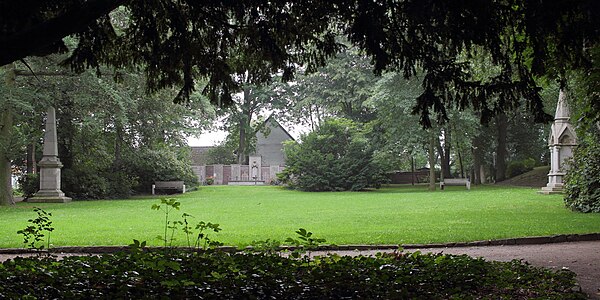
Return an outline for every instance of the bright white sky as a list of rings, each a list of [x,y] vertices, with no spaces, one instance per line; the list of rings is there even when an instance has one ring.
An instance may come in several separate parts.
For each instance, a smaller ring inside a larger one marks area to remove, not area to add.
[[[190,137],[186,140],[188,140],[188,145],[193,147],[198,146],[213,146],[219,143],[224,140],[226,136],[226,132],[224,131],[215,131],[213,132],[209,132],[201,134],[199,138],[194,137]]]
[[[191,137],[187,138],[188,145],[193,147],[200,146],[213,146],[218,144],[225,139],[227,134],[225,131],[218,131],[212,131],[201,134],[199,138]],[[307,133],[309,130],[309,128],[305,126],[297,126],[294,128],[289,128],[285,125],[281,125],[291,134],[294,139],[298,140],[301,135]]]

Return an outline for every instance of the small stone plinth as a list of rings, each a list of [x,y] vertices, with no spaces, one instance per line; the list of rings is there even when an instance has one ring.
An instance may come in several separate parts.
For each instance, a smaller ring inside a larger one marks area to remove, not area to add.
[[[561,187],[542,187],[540,191],[538,191],[539,194],[543,194],[547,195],[554,194],[560,194],[564,193],[564,189]]]
[[[566,175],[563,173],[558,173],[556,174],[550,174],[549,177],[549,183],[544,187],[542,187],[540,191],[538,191],[539,194],[543,194],[547,195],[554,194],[562,194],[564,191],[564,185],[562,182],[562,176]]]
[[[64,193],[62,191],[50,190],[39,190],[35,195],[35,196],[26,200],[27,202],[36,203],[62,203],[71,202],[73,198],[67,197],[66,197]]]
[[[71,202],[72,198],[64,196],[62,197],[39,197],[38,196],[27,199],[26,202],[31,203],[64,203]]]

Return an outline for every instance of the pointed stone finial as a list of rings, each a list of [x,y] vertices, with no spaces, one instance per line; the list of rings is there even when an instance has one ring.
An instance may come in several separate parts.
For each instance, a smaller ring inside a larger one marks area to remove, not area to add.
[[[567,101],[567,92],[565,89],[561,88],[559,91],[559,95],[555,115],[555,120],[568,120],[570,117],[570,110]]]

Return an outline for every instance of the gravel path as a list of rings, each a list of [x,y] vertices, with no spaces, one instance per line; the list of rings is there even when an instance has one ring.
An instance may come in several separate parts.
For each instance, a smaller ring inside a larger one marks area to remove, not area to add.
[[[584,292],[589,295],[590,299],[600,299],[600,241],[581,241],[579,242],[549,243],[545,244],[515,245],[483,246],[407,249],[406,252],[414,252],[418,250],[422,252],[442,252],[448,254],[466,254],[473,257],[482,257],[487,260],[508,261],[515,259],[521,259],[535,266],[557,269],[567,268],[576,273],[578,281]],[[360,255],[373,255],[378,252],[393,252],[393,250],[344,251],[315,251],[311,255],[323,255],[329,252],[333,252],[343,255],[355,256]],[[0,254],[0,262],[18,256],[25,256],[29,254]],[[90,255],[82,253],[67,253],[58,256],[71,255]]]

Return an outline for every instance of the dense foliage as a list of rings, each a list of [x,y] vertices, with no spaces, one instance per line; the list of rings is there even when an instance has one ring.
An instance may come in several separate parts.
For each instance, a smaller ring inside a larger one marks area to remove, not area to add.
[[[233,164],[237,163],[237,157],[235,152],[237,148],[233,145],[227,141],[224,141],[219,144],[210,148],[206,153],[206,165],[218,164],[222,164],[226,165]]]
[[[516,176],[527,172],[533,170],[533,169],[536,165],[536,164],[535,160],[531,159],[512,161],[508,164],[506,172],[508,173],[506,174],[507,178],[511,178]]]
[[[124,198],[132,194],[149,192],[154,181],[167,180],[184,180],[189,189],[198,184],[190,166],[190,155],[186,140],[187,136],[198,134],[212,118],[212,109],[206,98],[196,94],[192,96],[186,106],[166,101],[177,93],[171,89],[150,95],[145,93],[144,76],[134,71],[124,70],[117,72],[118,82],[106,77],[98,77],[90,70],[76,76],[67,70],[53,66],[62,58],[56,55],[29,60],[29,67],[40,73],[39,77],[18,75],[12,87],[0,82],[0,89],[5,89],[12,94],[21,105],[15,106],[12,112],[20,121],[13,125],[11,160],[14,167],[22,173],[32,174],[36,171],[34,165],[42,156],[42,133],[44,113],[49,105],[56,107],[59,158],[63,164],[61,188],[68,196],[78,199]],[[23,179],[25,197],[30,196],[40,188],[36,181]],[[15,65],[17,74],[27,74],[27,66],[21,63]]]
[[[377,188],[386,181],[383,167],[373,159],[375,150],[365,135],[364,131],[358,124],[346,119],[330,119],[322,124],[314,131],[302,137],[302,143],[288,143],[285,148],[286,160],[286,168],[279,177],[283,182],[293,188],[309,191],[330,191],[349,190],[356,191],[371,187]]]
[[[497,114],[514,107],[525,98],[530,113],[538,120],[547,120],[534,78],[541,75],[556,77],[573,68],[588,69],[589,65],[588,51],[598,45],[599,3],[594,0],[564,1],[531,0],[446,2],[432,1],[371,1],[341,0],[316,2],[311,0],[277,1],[254,0],[246,1],[88,1],[81,0],[33,2],[4,2],[0,27],[0,44],[4,45],[0,58],[0,66],[33,55],[44,55],[66,50],[62,38],[71,35],[77,36],[78,44],[68,61],[77,70],[105,63],[117,67],[136,65],[144,69],[150,90],[178,85],[182,86],[179,97],[189,96],[194,88],[194,78],[208,77],[206,92],[212,98],[230,102],[232,93],[241,87],[233,74],[249,71],[253,83],[269,81],[271,73],[282,71],[284,79],[290,79],[300,63],[313,70],[342,47],[334,38],[340,32],[372,59],[375,71],[398,70],[408,77],[416,74],[415,65],[424,68],[424,90],[417,100],[415,112],[420,114],[422,124],[429,124],[431,110],[441,119],[448,118],[446,108],[471,106],[480,113],[482,122],[489,121]],[[464,54],[469,58],[476,52],[489,54],[495,72],[482,79],[475,78],[465,65]],[[117,13],[122,13],[127,18],[115,19]]]
[[[586,212],[600,212],[600,133],[598,128],[587,133],[579,140],[580,144],[576,149],[574,155],[569,171],[565,178],[565,204],[570,208],[577,211]]]
[[[253,254],[230,254],[222,252],[195,253],[163,251],[134,252],[100,256],[66,257],[59,260],[51,258],[17,258],[0,263],[0,298],[9,299],[25,298],[64,299],[130,299],[153,298],[244,299],[421,299],[478,298],[482,297],[520,299],[540,298],[571,299],[585,299],[585,295],[575,290],[574,272],[562,270],[557,272],[529,266],[519,261],[505,262],[489,262],[464,256],[434,254],[402,253],[377,257],[355,257],[331,255],[310,260],[306,257],[296,259],[263,253]]]
[[[565,204],[571,209],[584,212],[600,212],[600,112],[600,71],[600,47],[592,50],[594,71],[575,74],[573,78],[573,97],[569,98],[573,113],[572,120],[578,120],[572,124],[576,125],[576,133],[580,144],[575,150],[573,160],[565,180]]]

